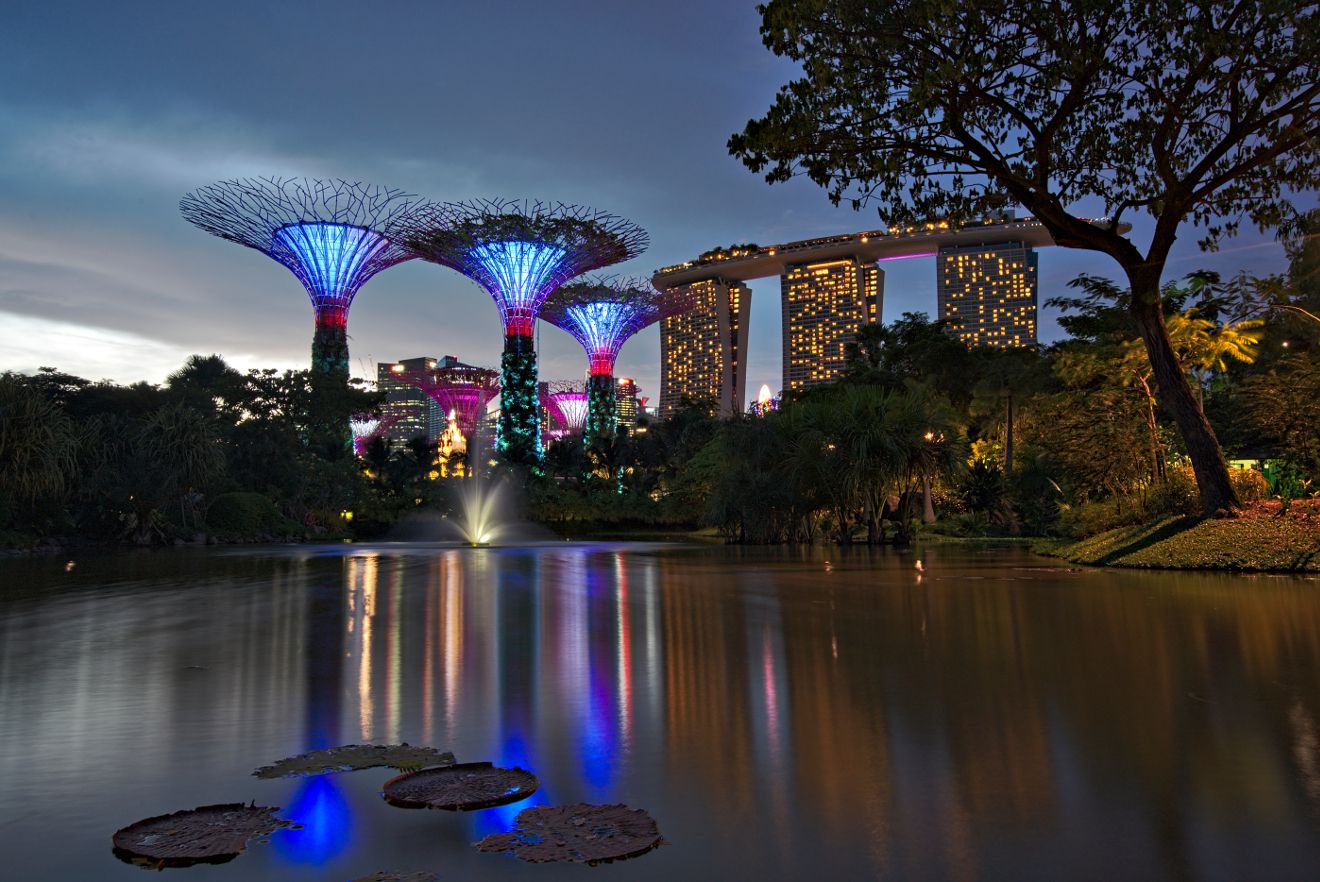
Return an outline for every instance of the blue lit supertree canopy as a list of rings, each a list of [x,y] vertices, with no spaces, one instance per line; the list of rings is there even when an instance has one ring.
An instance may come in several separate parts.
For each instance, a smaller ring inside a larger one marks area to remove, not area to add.
[[[572,335],[587,353],[591,375],[612,375],[617,357],[623,345],[637,332],[655,322],[690,309],[695,303],[693,296],[683,291],[661,291],[646,280],[623,278],[594,278],[563,285],[548,298],[541,311],[541,318]]]
[[[559,203],[482,200],[463,203],[431,204],[415,209],[401,238],[421,258],[453,268],[476,282],[493,297],[501,317],[505,338],[502,363],[500,424],[496,447],[511,460],[525,462],[540,460],[540,446],[536,360],[533,338],[536,319],[546,298],[564,283],[580,274],[639,256],[649,242],[646,231],[627,220],[591,209]]]
[[[623,278],[593,278],[563,285],[548,297],[539,317],[571,334],[582,345],[588,356],[590,405],[584,438],[588,446],[595,437],[613,432],[615,420],[614,366],[621,348],[638,331],[659,320],[692,309],[696,299],[685,290],[659,290],[647,280]]]
[[[471,202],[432,204],[417,208],[402,239],[423,259],[448,266],[471,278],[492,296],[500,312],[506,335],[532,336],[536,316],[547,296],[566,281],[586,272],[636,257],[644,251],[650,239],[642,228],[617,216],[575,205],[507,200],[479,200]]]
[[[348,378],[347,316],[355,295],[375,273],[416,256],[393,237],[391,231],[419,200],[398,190],[340,180],[316,180],[272,177],[232,180],[202,187],[184,196],[179,205],[184,218],[206,232],[267,254],[293,272],[308,292],[315,312],[316,330],[313,341],[312,364],[313,373]]]

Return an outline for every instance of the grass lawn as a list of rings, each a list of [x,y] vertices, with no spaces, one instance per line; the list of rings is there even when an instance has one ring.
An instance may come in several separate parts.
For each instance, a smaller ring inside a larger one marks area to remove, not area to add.
[[[1117,528],[1072,543],[1055,543],[1037,550],[1081,564],[1108,566],[1259,571],[1301,571],[1320,572],[1320,505],[1315,500],[1295,503],[1285,512],[1280,513],[1280,503],[1273,501],[1252,504],[1237,518],[1172,517],[1137,526]]]

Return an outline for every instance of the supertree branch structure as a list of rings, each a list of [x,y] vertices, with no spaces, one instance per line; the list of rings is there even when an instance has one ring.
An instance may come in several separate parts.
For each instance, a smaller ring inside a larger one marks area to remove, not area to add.
[[[659,290],[646,280],[622,278],[594,278],[563,285],[548,298],[542,309],[541,318],[569,333],[582,345],[589,359],[589,409],[584,440],[588,445],[599,436],[613,433],[615,426],[615,392],[614,367],[621,348],[638,331],[659,320],[693,308],[694,298],[686,292]]]
[[[418,388],[434,401],[446,417],[452,414],[460,431],[469,440],[479,433],[484,423],[487,405],[500,389],[499,375],[495,370],[467,365],[455,365],[448,367],[410,371],[400,375],[400,379]]]
[[[582,432],[586,422],[588,407],[588,393],[585,382],[579,381],[560,380],[547,383],[547,407],[556,427],[549,430],[553,437],[559,437]]]
[[[359,457],[364,455],[372,441],[378,437],[387,438],[389,431],[397,421],[397,417],[378,417],[368,414],[354,415],[350,420],[350,430],[352,435],[354,452]]]
[[[493,297],[502,319],[505,341],[501,365],[501,409],[497,447],[509,460],[535,463],[541,455],[534,328],[542,304],[559,286],[578,275],[638,256],[648,244],[647,232],[627,220],[591,209],[558,203],[499,200],[424,205],[413,212],[400,239],[421,258],[453,268],[476,282]]]
[[[391,235],[391,231],[419,200],[398,190],[355,182],[271,177],[230,180],[202,187],[184,196],[179,205],[184,218],[206,232],[267,254],[293,272],[308,292],[316,316],[312,350],[313,376],[341,378],[346,384],[348,375],[347,317],[355,294],[377,273],[416,255]]]

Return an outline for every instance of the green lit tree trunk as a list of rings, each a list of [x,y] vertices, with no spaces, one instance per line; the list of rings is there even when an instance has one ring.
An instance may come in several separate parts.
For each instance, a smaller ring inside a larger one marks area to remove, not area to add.
[[[540,427],[540,413],[536,356],[533,336],[510,334],[505,337],[505,346],[501,362],[501,404],[496,447],[501,455],[510,462],[529,465],[539,463],[541,456]]]
[[[315,326],[312,348],[311,372],[314,378],[328,382],[337,381],[346,387],[349,377],[349,354],[347,338],[346,324],[318,320]]]
[[[599,438],[610,436],[615,432],[615,384],[613,375],[593,375],[588,378],[588,410],[584,436],[584,448],[589,448]]]
[[[311,396],[311,411],[309,415],[309,444],[332,458],[337,458],[334,454],[344,451],[351,452],[352,440],[349,424],[350,414],[346,411],[349,374],[349,355],[346,325],[342,322],[322,321],[318,318],[314,330],[310,376]]]

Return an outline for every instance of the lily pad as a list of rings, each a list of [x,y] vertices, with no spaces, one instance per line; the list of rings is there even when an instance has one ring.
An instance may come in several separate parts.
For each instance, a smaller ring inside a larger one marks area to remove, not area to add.
[[[403,771],[413,771],[432,766],[454,765],[454,754],[428,747],[412,746],[404,743],[397,745],[347,745],[313,751],[284,759],[255,770],[252,775],[265,779],[307,776],[380,767],[394,768]]]
[[[423,872],[404,874],[381,871],[349,881],[352,882],[438,882],[439,877],[435,873]]]
[[[386,782],[383,788],[384,799],[391,804],[403,808],[432,808],[448,810],[467,811],[503,805],[525,799],[535,793],[539,786],[539,779],[530,772],[516,767],[511,769],[495,767],[489,762],[460,764],[424,770],[398,776]]]
[[[272,816],[279,808],[236,803],[205,806],[141,820],[118,831],[112,837],[115,855],[124,861],[156,868],[189,866],[202,863],[222,864],[240,855],[251,838],[268,835],[281,828],[294,826],[293,822]]]
[[[489,835],[473,845],[480,851],[512,854],[527,862],[567,861],[593,865],[637,857],[656,848],[664,842],[653,818],[645,811],[620,804],[612,805],[573,804],[562,806],[538,806],[523,810],[516,818],[513,832]]]

